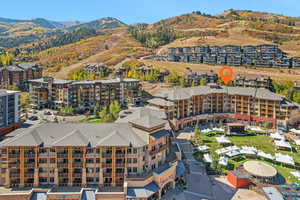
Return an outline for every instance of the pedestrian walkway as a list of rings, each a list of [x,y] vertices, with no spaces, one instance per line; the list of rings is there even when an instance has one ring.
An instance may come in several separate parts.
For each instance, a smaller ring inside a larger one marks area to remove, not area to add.
[[[93,190],[84,190],[82,196],[81,200],[95,200],[95,191]]]
[[[46,192],[33,192],[32,196],[31,196],[30,200],[47,200],[47,196]]]

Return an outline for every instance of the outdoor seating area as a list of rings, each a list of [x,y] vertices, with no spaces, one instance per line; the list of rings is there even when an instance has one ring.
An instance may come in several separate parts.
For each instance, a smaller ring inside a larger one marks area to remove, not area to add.
[[[275,133],[271,133],[270,136],[272,139],[277,140],[285,140],[285,137],[277,132]]]
[[[296,134],[299,134],[300,136],[300,130],[294,128],[289,131]]]
[[[220,144],[231,144],[232,143],[228,138],[224,136],[219,136],[221,137],[216,137],[217,142]]]
[[[290,138],[282,133],[276,131],[264,130],[264,132],[256,134],[241,136],[225,136],[225,134],[211,134],[212,129],[208,130],[209,129],[199,129],[201,130],[205,130],[206,134],[200,130],[197,134],[198,137],[193,137],[194,142],[201,141],[195,148],[199,154],[203,154],[198,158],[202,158],[199,160],[204,160],[204,154],[208,154],[205,160],[210,162],[206,162],[208,166],[207,170],[212,173],[212,169],[216,169],[215,173],[227,174],[228,170],[233,170],[240,166],[245,162],[252,160],[262,161],[271,165],[277,169],[280,168],[280,174],[283,173],[282,176],[291,183],[300,183],[300,179],[294,177],[290,172],[295,171],[299,169],[298,148],[296,149],[295,143],[290,143],[291,138]],[[262,129],[253,127],[252,129],[263,131]],[[217,164],[216,167],[212,167],[216,164],[211,165],[215,160]],[[289,138],[289,141],[285,140]]]
[[[299,180],[300,180],[300,172],[298,171],[292,171],[294,172],[289,172],[294,176]]]
[[[277,149],[288,150],[292,150],[292,145],[291,147],[290,143],[284,140],[275,140],[274,143]]]
[[[280,153],[275,153],[275,161],[279,162],[280,163],[291,165],[295,165],[295,163],[293,157],[291,157],[291,156]]]

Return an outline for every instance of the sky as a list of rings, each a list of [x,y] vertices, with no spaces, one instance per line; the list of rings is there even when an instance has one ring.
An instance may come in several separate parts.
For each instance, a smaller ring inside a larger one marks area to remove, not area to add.
[[[128,24],[132,24],[140,22],[149,23],[153,23],[160,20],[194,11],[199,11],[215,15],[231,8],[235,9],[239,9],[269,12],[291,16],[300,16],[300,5],[299,0],[9,0],[7,1],[1,0],[0,17],[19,19],[25,19],[44,18],[56,21],[68,21],[77,20],[86,22],[105,17],[114,17]]]

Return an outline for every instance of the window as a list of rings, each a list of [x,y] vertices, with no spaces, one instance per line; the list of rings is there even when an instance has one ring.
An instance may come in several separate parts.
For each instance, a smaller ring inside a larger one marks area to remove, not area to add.
[[[100,168],[96,168],[96,171],[97,173],[100,172]]]
[[[94,163],[94,159],[90,158],[85,161],[88,163]]]
[[[133,163],[137,163],[137,158],[133,158],[132,161]]]
[[[100,163],[100,158],[96,158],[96,163]]]
[[[94,182],[94,178],[92,177],[87,177],[87,182]]]
[[[39,180],[40,183],[46,183],[48,181],[47,178],[40,177]]]
[[[133,167],[132,170],[135,174],[137,172],[137,168],[135,167]]]
[[[39,163],[44,164],[42,163],[47,163],[47,158],[40,158],[39,161]]]
[[[128,158],[127,161],[128,163],[132,163],[132,158]]]
[[[87,153],[93,153],[94,151],[94,149],[87,149]]]

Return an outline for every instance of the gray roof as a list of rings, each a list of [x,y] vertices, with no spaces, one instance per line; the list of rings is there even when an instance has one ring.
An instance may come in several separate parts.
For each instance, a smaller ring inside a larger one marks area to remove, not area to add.
[[[143,187],[128,187],[127,198],[136,198],[134,197],[143,198],[147,198],[151,196],[155,193],[159,191],[160,190],[159,186],[158,186],[153,182],[151,182],[151,183]]]
[[[123,116],[123,119],[122,117],[117,120],[116,122],[127,122],[132,121],[132,120],[141,118],[145,116],[150,116],[148,115],[161,119],[166,119],[167,117],[165,113],[165,112],[155,109],[154,109],[150,107],[137,107],[139,108],[134,108],[129,110],[125,110],[120,112],[120,116]]]
[[[162,106],[174,106],[174,102],[167,101],[167,100],[159,98],[154,98],[149,100],[148,99],[148,103]]]
[[[166,122],[166,121],[152,116],[150,115],[137,119],[135,119],[131,121],[130,122],[137,125],[147,128],[155,127],[160,125],[164,125]]]
[[[280,101],[284,99],[284,96],[272,92],[266,89],[261,88],[239,87],[229,87],[225,86],[213,87],[214,88],[207,86],[198,86],[196,87],[182,88],[178,88],[173,90],[165,91],[163,91],[156,95],[158,97],[165,98],[169,100],[173,100],[188,99],[196,95],[205,95],[215,93],[234,95],[238,95],[249,96],[255,97],[259,99],[276,100]]]
[[[106,84],[115,83],[119,83],[120,81],[121,80],[117,78],[117,79],[94,80],[78,81],[69,80],[63,79],[58,79],[54,78],[53,81],[54,84],[63,84],[67,83],[78,84],[92,84],[99,83]],[[124,78],[123,81],[126,82],[139,82],[139,80],[135,79]],[[36,79],[30,81],[34,82],[47,83],[44,78],[39,78],[41,79]]]
[[[8,71],[23,71],[25,70],[17,66],[8,66],[6,67]]]
[[[5,96],[14,94],[21,93],[18,91],[14,91],[2,89],[0,89],[0,96]]]
[[[51,83],[58,84],[65,84],[74,82],[71,80],[65,80],[53,78],[52,80],[54,81]],[[36,79],[30,80],[30,82],[34,82],[45,83],[49,83],[43,78],[39,78],[41,79]]]
[[[85,146],[90,145],[94,147],[99,146],[127,146],[140,147],[146,145],[147,143],[149,133],[132,127],[129,123],[96,123],[65,123],[61,124],[53,123],[48,123],[32,128],[22,129],[23,132],[18,131],[18,135],[14,137],[8,138],[1,142],[0,146],[37,146],[41,145],[46,146]]]

